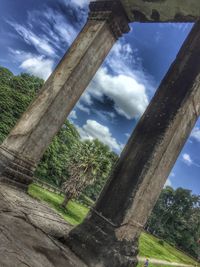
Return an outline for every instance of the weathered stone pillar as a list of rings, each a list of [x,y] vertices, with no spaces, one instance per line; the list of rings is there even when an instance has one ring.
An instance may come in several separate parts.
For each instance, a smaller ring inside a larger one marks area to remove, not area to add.
[[[179,154],[191,131],[200,113],[200,21],[194,27],[160,86],[149,106],[136,127],[118,162],[116,167],[101,195],[95,207],[81,225],[72,230],[67,238],[66,242],[72,249],[76,253],[90,266],[107,267],[126,267],[135,266],[136,262],[137,246],[137,239],[150,213]]]
[[[94,75],[117,39],[124,33],[129,32],[128,20],[120,2],[114,1],[110,1],[90,2],[90,11],[88,21],[68,51],[58,65],[55,70],[46,82],[39,94],[23,115],[9,135],[0,147],[0,172],[1,180],[19,185],[26,188],[32,181],[33,172],[38,162],[49,144],[64,122],[67,116],[70,112]]]

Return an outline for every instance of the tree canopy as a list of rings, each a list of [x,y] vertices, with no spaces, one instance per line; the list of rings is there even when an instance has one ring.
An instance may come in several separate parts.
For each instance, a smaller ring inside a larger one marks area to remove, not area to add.
[[[32,100],[36,93],[42,85],[44,81],[39,78],[26,74],[22,74],[15,77],[7,68],[0,67],[0,143],[2,142],[16,122]]]
[[[195,195],[194,196],[190,190],[179,188],[175,190],[171,187],[167,186],[162,192],[156,205],[148,221],[146,226],[147,230],[174,245],[186,251],[192,255],[197,258],[198,256],[198,252],[200,248],[198,242],[200,235],[200,196]]]
[[[65,207],[68,201],[73,198],[77,198],[80,194],[80,193],[84,191],[86,195],[95,200],[99,194],[105,183],[108,177],[117,158],[116,154],[110,151],[109,147],[103,144],[99,140],[95,140],[89,141],[89,140],[81,142],[75,149],[75,154],[73,149],[70,152],[70,160],[67,167],[69,171],[69,178],[63,184],[63,188],[65,191],[66,196],[63,205]]]

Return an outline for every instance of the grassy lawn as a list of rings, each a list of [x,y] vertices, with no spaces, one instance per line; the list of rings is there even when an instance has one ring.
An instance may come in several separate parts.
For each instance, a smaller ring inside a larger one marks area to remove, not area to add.
[[[150,258],[152,258],[169,261],[170,262],[182,263],[194,265],[197,263],[194,260],[183,253],[179,251],[167,243],[165,241],[163,245],[159,244],[159,239],[151,235],[146,233],[142,233],[140,237],[139,248],[139,256]]]
[[[50,192],[44,189],[37,185],[33,184],[29,188],[29,194],[33,197],[39,200],[47,202],[50,206],[56,210],[66,221],[73,225],[76,225],[81,223],[89,211],[87,207],[75,201],[70,201],[66,209],[61,208],[60,205],[63,200],[63,196]],[[183,253],[177,250],[165,242],[164,241],[163,245],[159,244],[159,240],[153,236],[146,233],[142,233],[140,238],[139,245],[139,256],[144,257],[165,260],[170,262],[174,262],[187,264],[196,265],[197,263],[192,259]],[[142,263],[137,266],[142,266]],[[152,267],[150,263],[150,267]]]
[[[166,265],[162,265],[156,264],[156,267],[172,267],[174,266]],[[143,267],[144,265],[144,263],[138,263],[137,267]],[[155,264],[149,263],[148,267],[155,267]]]
[[[66,221],[73,225],[76,225],[81,223],[89,211],[88,208],[74,201],[70,201],[66,209],[61,208],[60,205],[61,204],[63,200],[63,196],[50,192],[44,189],[37,185],[33,184],[29,187],[29,189],[28,193],[33,197],[39,200],[47,202],[50,206],[56,210]]]

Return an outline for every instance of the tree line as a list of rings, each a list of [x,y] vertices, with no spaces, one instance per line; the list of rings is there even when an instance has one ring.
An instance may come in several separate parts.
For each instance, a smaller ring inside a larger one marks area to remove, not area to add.
[[[200,237],[200,195],[195,195],[189,190],[181,188],[177,188],[176,190],[169,186],[163,189],[159,198],[148,221],[146,225],[146,230],[173,245],[187,252],[196,258],[200,257],[200,245],[198,241]]]
[[[64,124],[44,154],[35,172],[35,176],[57,187],[65,190],[66,196],[63,205],[65,208],[70,198],[78,198],[81,191],[90,198],[95,201],[106,182],[110,172],[118,158],[118,156],[98,140],[86,141],[82,141],[78,132],[71,122],[67,118]],[[158,201],[146,225],[146,229],[151,233],[156,235],[174,245],[179,247],[197,258],[200,249],[197,242],[200,237],[200,196],[193,195],[191,191],[185,189],[179,188],[175,190],[170,187],[166,187],[162,192]],[[17,76],[13,75],[7,68],[0,67],[0,143],[2,142],[21,115],[26,109],[36,95],[43,84],[43,80],[28,74],[23,73]]]

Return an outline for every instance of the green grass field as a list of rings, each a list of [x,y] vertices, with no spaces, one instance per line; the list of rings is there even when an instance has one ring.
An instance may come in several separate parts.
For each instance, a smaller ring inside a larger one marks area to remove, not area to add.
[[[70,201],[66,209],[61,208],[60,205],[61,204],[63,200],[63,196],[50,192],[44,189],[37,185],[33,184],[29,187],[29,194],[33,197],[39,200],[47,202],[50,206],[56,210],[66,221],[73,225],[75,225],[80,224],[87,214],[88,212],[88,208],[74,201]]]
[[[39,200],[47,202],[50,206],[56,210],[66,221],[73,225],[76,225],[81,223],[87,214],[89,210],[88,208],[76,201],[70,201],[66,209],[61,208],[60,205],[63,200],[63,196],[50,192],[44,189],[37,185],[34,184],[29,187],[29,194],[33,197]],[[171,262],[182,263],[190,265],[198,265],[194,260],[165,242],[161,245],[156,237],[143,232],[140,237],[139,244],[139,256],[144,257],[158,259],[167,261]],[[140,263],[138,266],[142,266]],[[151,265],[148,267],[152,267]]]
[[[157,265],[156,263],[156,267],[164,267],[162,266],[167,267],[172,267],[174,266],[166,265]],[[139,263],[138,263],[137,267],[143,267],[144,265],[145,264],[141,262]],[[155,264],[149,263],[148,267],[155,267]]]
[[[139,256],[143,257],[152,258],[163,260],[171,262],[181,263],[195,265],[198,263],[194,260],[165,242],[164,242],[162,246],[159,242],[159,239],[149,234],[143,232],[140,237],[139,246]]]

